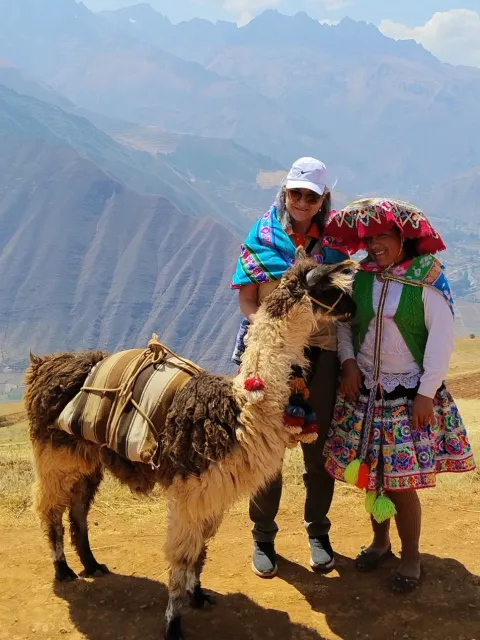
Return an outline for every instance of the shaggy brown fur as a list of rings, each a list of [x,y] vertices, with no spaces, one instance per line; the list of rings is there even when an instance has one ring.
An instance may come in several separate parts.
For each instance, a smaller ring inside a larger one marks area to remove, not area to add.
[[[143,495],[147,495],[153,491],[157,482],[157,476],[155,471],[150,466],[125,459],[112,450],[106,447],[102,447],[99,451],[99,458],[102,465],[106,468],[123,484],[127,485],[132,492]]]
[[[161,483],[168,487],[178,474],[184,479],[187,475],[201,476],[212,463],[219,463],[229,454],[237,443],[236,432],[239,426],[240,407],[234,395],[231,380],[207,373],[202,373],[193,377],[176,395],[167,416],[167,420],[159,435],[161,457],[159,461],[160,467],[158,471]]]
[[[298,264],[286,274],[279,285],[264,301],[250,330],[240,372],[234,379],[199,372],[177,393],[164,424],[155,425],[159,434],[158,470],[126,460],[108,449],[69,435],[55,428],[55,421],[68,402],[78,393],[92,367],[107,355],[103,352],[59,353],[40,358],[34,356],[27,372],[25,401],[29,419],[36,471],[35,504],[51,547],[56,577],[61,580],[77,577],[66,562],[63,547],[63,514],[68,508],[73,542],[87,575],[101,575],[109,570],[95,560],[90,548],[87,521],[88,511],[106,468],[134,491],[148,493],[158,481],[165,489],[169,507],[168,527],[165,551],[170,567],[166,636],[170,640],[181,639],[180,612],[182,598],[188,593],[192,606],[201,606],[210,600],[200,587],[200,576],[205,556],[206,542],[214,536],[225,512],[239,497],[257,492],[279,471],[288,438],[282,417],[290,392],[288,381],[292,365],[304,363],[304,350],[319,313],[326,313],[310,296],[327,305],[339,301],[331,318],[354,312],[354,303],[346,290],[347,280],[342,271],[354,265],[349,261],[340,266],[319,266],[298,253]],[[245,389],[245,380],[252,376],[263,378],[265,387],[258,392]]]
[[[156,461],[159,469],[153,470],[150,466],[125,459],[110,449],[82,440],[56,428],[54,422],[65,406],[79,391],[91,368],[107,355],[103,352],[54,353],[42,359],[36,356],[26,375],[27,390],[25,402],[32,432],[31,437],[36,442],[48,442],[55,448],[67,448],[72,452],[102,463],[122,482],[127,484],[131,490],[140,493],[150,493],[158,481],[167,489],[176,476],[185,477],[191,475],[200,476],[213,463],[221,462],[237,443],[236,435],[240,408],[234,395],[230,379],[206,373],[197,374],[177,393],[163,425],[159,425],[159,456]],[[47,391],[41,395],[40,389]]]
[[[93,366],[109,355],[102,351],[84,351],[76,353],[67,352],[54,354],[41,358],[31,354],[31,363],[25,374],[25,403],[31,428],[37,433],[32,433],[32,437],[43,439],[47,434],[44,429],[51,427],[64,408],[75,396],[80,390],[88,374]],[[43,393],[38,393],[41,388]]]

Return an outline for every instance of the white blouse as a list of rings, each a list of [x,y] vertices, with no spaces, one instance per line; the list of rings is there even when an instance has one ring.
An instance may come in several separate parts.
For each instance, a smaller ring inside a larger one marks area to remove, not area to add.
[[[420,380],[419,394],[433,398],[447,375],[454,346],[454,320],[447,302],[440,293],[430,287],[424,287],[422,293],[428,337],[422,371],[411,354],[394,320],[403,287],[402,283],[391,281],[385,303],[380,367],[380,383],[385,391],[390,392],[400,385],[409,388],[414,388]],[[357,356],[357,363],[365,378],[365,386],[371,389],[374,385],[374,355],[376,320],[376,315],[370,325],[363,343]],[[338,352],[341,363],[348,359],[355,359],[352,331],[350,324],[338,323]],[[373,308],[377,312],[383,283],[375,279],[373,291]]]

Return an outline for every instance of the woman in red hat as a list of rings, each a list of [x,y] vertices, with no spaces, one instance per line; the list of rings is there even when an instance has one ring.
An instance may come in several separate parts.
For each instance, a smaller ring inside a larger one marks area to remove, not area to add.
[[[358,312],[351,324],[338,326],[338,352],[342,367],[341,385],[325,449],[327,471],[335,478],[366,490],[366,511],[371,514],[374,542],[355,559],[358,571],[371,571],[392,555],[389,533],[390,518],[394,516],[402,546],[401,561],[391,583],[392,590],[404,593],[417,587],[421,574],[419,543],[421,524],[421,505],[416,490],[435,486],[437,473],[470,471],[476,468],[464,424],[445,382],[454,345],[454,312],[452,295],[442,264],[432,255],[446,247],[421,210],[408,203],[377,198],[353,203],[334,215],[325,233],[341,237],[353,252],[363,247],[368,253],[355,277],[354,292]]]

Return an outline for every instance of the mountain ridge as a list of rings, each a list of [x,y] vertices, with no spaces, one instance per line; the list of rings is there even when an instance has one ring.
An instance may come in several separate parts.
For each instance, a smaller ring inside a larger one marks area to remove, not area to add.
[[[54,104],[49,104],[32,97],[22,96],[0,84],[0,130],[9,130],[16,125],[18,134],[25,126],[27,138],[33,133],[45,139],[54,139],[60,144],[68,144],[132,188],[142,193],[157,193],[171,199],[183,212],[195,217],[202,216],[211,216],[223,224],[240,232],[248,228],[248,221],[244,220],[241,212],[235,203],[222,200],[218,193],[205,187],[206,183],[194,183],[173,164],[169,161],[168,156],[160,154],[155,155],[118,142],[101,130],[96,127],[83,115],[77,115],[74,110],[66,111]],[[6,120],[7,109],[11,113]],[[272,160],[272,167],[276,167]]]
[[[53,350],[92,348],[123,349],[145,344],[154,330],[172,348],[214,370],[228,370],[231,344],[238,320],[236,300],[229,288],[229,282],[240,240],[212,219],[197,219],[184,215],[167,200],[159,196],[138,194],[121,184],[75,150],[38,139],[19,143],[18,138],[0,133],[1,152],[0,157],[0,266],[3,276],[0,286],[1,351],[9,356],[2,364],[16,367],[25,365],[29,350],[44,353]]]
[[[253,153],[261,152],[287,168],[294,157],[313,154],[326,158],[334,176],[341,179],[341,189],[351,192],[384,190],[407,198],[415,195],[418,181],[426,189],[433,189],[452,174],[461,174],[480,163],[480,135],[474,116],[480,95],[480,70],[446,66],[415,42],[390,40],[372,25],[347,19],[334,26],[322,24],[303,13],[287,17],[270,9],[241,28],[223,21],[215,24],[200,20],[171,25],[168,20],[145,6],[96,14],[70,0],[61,0],[62,11],[55,21],[58,34],[48,23],[36,0],[26,0],[31,15],[26,27],[18,17],[18,11],[7,7],[0,31],[0,55],[26,67],[81,107],[125,120],[197,136],[229,138]],[[278,48],[271,25],[283,30],[282,46]],[[456,150],[446,163],[441,152],[445,146]],[[149,12],[143,22],[128,16]],[[159,28],[151,26],[155,15]],[[0,0],[0,9],[9,3]],[[65,28],[58,30],[63,18]],[[441,129],[444,140],[436,134]]]
[[[156,44],[176,55],[183,50],[178,47],[186,47],[194,29],[197,39],[195,43],[196,48],[205,46],[209,47],[230,44],[243,44],[265,42],[265,35],[269,33],[274,43],[287,41],[291,44],[321,48],[326,40],[327,44],[340,33],[341,41],[338,47],[340,53],[350,43],[353,34],[357,39],[360,34],[371,41],[374,37],[382,54],[401,51],[404,56],[427,60],[433,64],[441,64],[438,59],[421,45],[412,40],[393,40],[384,35],[372,24],[345,18],[335,25],[323,24],[301,11],[293,15],[286,15],[273,8],[265,10],[245,25],[239,27],[234,23],[219,21],[215,23],[205,19],[194,19],[174,24],[164,15],[145,2],[117,9],[101,11],[97,13],[115,26],[134,31],[152,44]],[[206,59],[197,59],[203,63]],[[200,44],[198,39],[200,33]]]
[[[240,316],[237,301],[229,283],[241,242],[252,223],[267,209],[293,159],[302,155],[316,155],[327,162],[336,200],[344,203],[358,196],[380,194],[411,199],[424,207],[452,248],[445,254],[449,272],[458,278],[463,304],[478,298],[473,282],[478,272],[474,243],[480,230],[477,214],[480,134],[475,117],[480,99],[479,70],[443,65],[415,43],[396,44],[367,25],[345,20],[336,27],[321,25],[302,14],[292,18],[269,12],[246,27],[196,20],[173,27],[158,18],[169,38],[155,45],[161,30],[156,29],[157,17],[144,7],[133,24],[127,14],[97,15],[72,0],[26,0],[21,4],[0,0],[0,189],[0,338],[0,354],[9,349],[8,364],[23,366],[30,347],[36,351],[101,347],[113,350],[145,345],[154,330],[170,347],[215,371],[231,371],[230,356]],[[271,21],[297,34],[278,47],[270,32]],[[474,324],[462,310],[469,332]],[[149,31],[140,24],[143,10]],[[50,21],[49,11],[59,8]]]

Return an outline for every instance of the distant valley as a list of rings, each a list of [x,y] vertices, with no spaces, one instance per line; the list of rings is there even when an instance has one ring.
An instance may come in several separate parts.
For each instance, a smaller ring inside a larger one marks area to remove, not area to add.
[[[450,245],[444,256],[458,301],[457,335],[480,334],[480,129],[478,125],[480,69],[445,66],[416,43],[386,39],[374,26],[347,20],[332,28],[300,14],[290,18],[269,10],[244,27],[198,20],[175,25],[146,4],[95,14],[73,0],[24,0],[20,3],[0,0],[0,303],[0,369],[22,370],[30,351],[91,348],[119,349],[145,344],[154,330],[173,348],[216,371],[232,371],[230,357],[239,318],[236,295],[228,286],[241,241],[254,220],[270,205],[290,163],[302,154],[317,155],[329,165],[337,208],[362,195],[383,194],[410,199],[423,206]],[[282,48],[272,33],[284,34]]]

